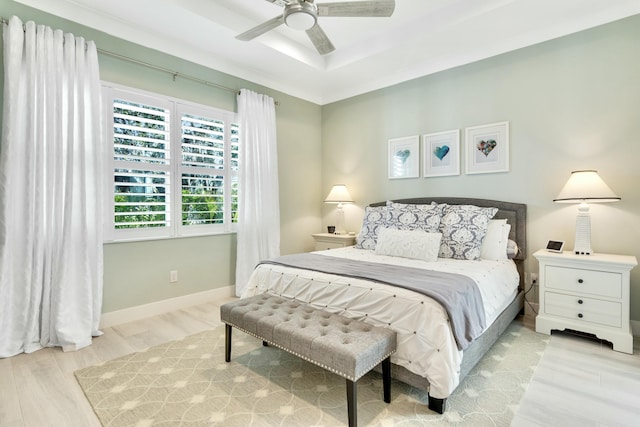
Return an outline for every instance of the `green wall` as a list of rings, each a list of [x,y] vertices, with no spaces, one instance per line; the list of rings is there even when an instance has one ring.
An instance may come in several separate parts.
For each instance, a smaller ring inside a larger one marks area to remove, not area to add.
[[[640,15],[614,23],[474,63],[324,106],[322,112],[323,195],[336,182],[347,184],[356,204],[346,206],[347,229],[358,230],[364,205],[374,201],[422,195],[476,197],[526,203],[528,207],[528,252],[527,271],[537,271],[537,263],[530,255],[551,239],[565,240],[569,249],[573,247],[576,206],[552,203],[573,170],[594,168],[623,201],[616,203],[591,205],[592,223],[592,244],[594,251],[634,255],[640,260],[640,56]],[[460,176],[395,180],[387,179],[387,139],[455,129],[462,129],[461,144],[465,127],[501,121],[510,121],[510,172],[465,176],[463,158]],[[640,321],[640,266],[632,272],[631,318]],[[323,207],[323,226],[333,221],[332,209]]]
[[[596,168],[608,184],[623,198],[620,203],[592,205],[592,244],[595,251],[635,255],[640,259],[640,190],[637,185],[640,180],[640,48],[640,15],[628,19],[341,101],[322,107],[180,59],[154,51],[7,0],[0,0],[0,13],[5,19],[17,14],[23,21],[31,19],[96,41],[97,47],[234,88],[246,87],[274,97],[280,104],[277,108],[282,254],[313,249],[311,235],[333,222],[334,207],[320,203],[334,183],[346,183],[356,203],[345,206],[348,230],[358,231],[364,206],[372,201],[423,195],[480,197],[527,203],[529,220],[529,255],[544,245],[547,239],[563,239],[572,247],[576,205],[559,205],[552,202],[573,169]],[[105,269],[104,312],[111,311],[233,284],[235,265],[235,234],[105,245]],[[461,176],[396,180],[387,180],[387,140],[393,138],[441,131],[507,120],[510,124],[510,172],[465,176],[463,159]],[[198,84],[100,54],[102,79],[226,109],[236,110],[234,94]],[[640,320],[640,266],[632,272],[632,319]],[[169,270],[179,270],[179,284],[168,284]],[[526,271],[537,271],[537,262],[530,255]]]
[[[301,252],[313,249],[311,234],[319,231],[321,222],[321,130],[321,107],[317,105],[256,84],[131,43],[8,0],[0,0],[0,14],[5,20],[16,14],[23,22],[30,20],[95,41],[98,48],[236,89],[247,88],[271,96],[280,103],[276,110],[280,191],[281,229],[281,253]],[[210,236],[108,244],[104,245],[104,313],[235,284],[235,233]],[[100,73],[103,80],[138,88],[236,112],[236,94],[177,77],[175,81],[169,74],[108,56],[99,54]],[[179,280],[177,284],[169,284],[169,270],[178,270]],[[4,81],[4,71],[0,69],[0,79]]]

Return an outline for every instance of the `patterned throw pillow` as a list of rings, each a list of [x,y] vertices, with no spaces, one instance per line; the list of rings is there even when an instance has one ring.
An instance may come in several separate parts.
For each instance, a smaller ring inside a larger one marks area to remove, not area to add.
[[[483,239],[487,231],[490,219],[495,215],[498,210],[497,208],[484,208],[471,205],[447,205],[443,207],[443,213],[440,225],[440,231],[443,235],[440,247],[439,257],[466,260],[476,260],[480,258],[480,250]]]
[[[366,206],[362,226],[356,241],[355,248],[374,250],[376,246],[378,232],[379,228],[384,227],[386,223],[387,210],[387,206],[378,206],[376,207]]]
[[[426,232],[433,233],[438,232],[442,213],[442,206],[435,203],[427,204],[406,204],[387,201],[387,227],[402,230],[413,230],[420,229]]]

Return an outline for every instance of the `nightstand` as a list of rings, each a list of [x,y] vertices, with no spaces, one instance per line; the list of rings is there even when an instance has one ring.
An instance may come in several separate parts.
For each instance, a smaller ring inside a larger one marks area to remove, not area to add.
[[[312,234],[315,241],[315,251],[323,250],[332,249],[350,246],[354,245],[356,237],[355,235],[341,234],[317,233],[319,234]]]
[[[630,272],[637,264],[636,257],[606,254],[576,255],[570,252],[552,253],[545,250],[539,250],[534,255],[539,262],[539,312],[536,318],[536,332],[550,334],[553,329],[561,330],[568,329],[593,334],[599,338],[612,342],[614,350],[633,354],[633,339],[630,323]]]

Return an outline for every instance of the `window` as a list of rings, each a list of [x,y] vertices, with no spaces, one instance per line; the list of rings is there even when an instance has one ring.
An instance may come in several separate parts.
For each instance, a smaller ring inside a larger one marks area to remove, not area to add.
[[[108,203],[110,221],[106,225],[106,240],[120,240],[198,235],[232,231],[237,220],[239,129],[235,122],[235,113],[197,105],[142,92],[104,85],[104,95],[106,106],[108,139],[112,144],[108,152],[113,179],[109,180]]]

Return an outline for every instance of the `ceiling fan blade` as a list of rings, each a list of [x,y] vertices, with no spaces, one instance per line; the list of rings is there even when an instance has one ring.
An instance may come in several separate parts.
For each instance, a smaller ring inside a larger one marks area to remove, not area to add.
[[[395,0],[376,0],[372,1],[353,1],[317,4],[318,12],[318,16],[349,17],[388,17],[393,14],[395,7]]]
[[[253,39],[283,24],[284,22],[284,14],[279,16],[265,22],[238,35],[235,38],[242,41],[248,41]]]
[[[288,1],[284,0],[265,0],[267,1],[275,4],[282,7],[286,6],[288,3]]]
[[[306,33],[320,54],[323,55],[333,52],[336,48],[334,46],[320,26],[321,25],[316,24],[310,29],[305,31]]]

